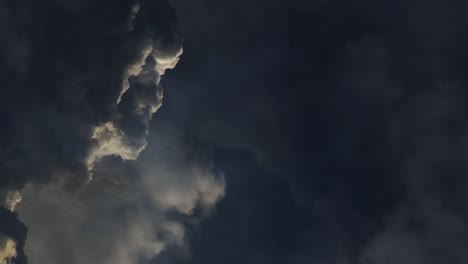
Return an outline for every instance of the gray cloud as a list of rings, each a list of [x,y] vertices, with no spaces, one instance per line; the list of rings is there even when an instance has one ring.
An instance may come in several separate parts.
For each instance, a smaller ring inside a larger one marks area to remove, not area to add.
[[[48,1],[43,2],[30,1],[22,2],[8,1],[0,3],[0,75],[1,89],[0,120],[3,129],[0,139],[0,202],[7,210],[1,214],[14,219],[10,224],[2,223],[0,233],[0,263],[5,263],[14,258],[17,264],[26,263],[25,228],[12,211],[17,208],[30,231],[26,249],[31,263],[136,263],[154,258],[169,246],[183,247],[186,239],[184,219],[194,217],[197,208],[211,209],[224,193],[223,178],[212,174],[210,160],[198,160],[189,154],[191,150],[183,148],[179,138],[163,134],[156,144],[171,144],[171,149],[159,149],[157,154],[141,162],[135,161],[146,146],[152,116],[162,104],[163,91],[159,81],[166,70],[174,68],[182,52],[182,39],[178,30],[175,12],[166,0],[79,1]],[[172,218],[171,213],[176,212],[180,217]]]
[[[181,39],[177,32],[174,12],[166,1],[142,1],[100,2],[86,1],[61,3],[50,1],[39,4],[32,1],[26,3],[2,3],[2,25],[9,25],[2,30],[1,56],[6,59],[1,62],[3,88],[0,95],[3,99],[1,120],[6,128],[0,145],[2,158],[0,170],[2,175],[1,188],[19,190],[27,182],[33,181],[37,183],[57,182],[71,189],[78,189],[89,181],[94,160],[98,157],[106,155],[120,155],[124,158],[134,158],[143,147],[147,131],[145,127],[161,98],[161,90],[157,87],[163,70],[174,66],[181,49]],[[158,65],[154,70],[148,69],[133,83],[140,87],[126,91],[125,82],[133,74],[137,73],[146,60]],[[134,118],[137,125],[133,132],[121,126]],[[109,143],[120,145],[109,151]],[[135,153],[123,153],[119,148]],[[106,138],[100,138],[105,132]],[[107,126],[113,129],[102,129]]]
[[[229,1],[186,3],[182,1],[174,1],[183,14],[188,34],[194,39],[187,38],[185,47],[196,66],[182,68],[171,82],[184,85],[193,95],[184,103],[172,105],[171,113],[176,120],[185,113],[197,112],[179,124],[194,134],[231,149],[246,149],[257,154],[265,151],[274,162],[263,166],[265,171],[260,171],[238,156],[226,154],[227,193],[212,221],[201,227],[203,232],[194,240],[193,259],[180,261],[184,263],[326,263],[334,264],[441,263],[466,263],[466,234],[468,214],[466,199],[467,177],[466,128],[467,40],[466,3],[458,1],[297,1]],[[263,176],[272,171],[287,182],[283,188],[272,188],[275,175]],[[269,177],[263,184],[241,181],[256,180]],[[195,36],[205,36],[210,41],[203,41]]]
[[[423,263],[465,263],[468,259],[468,255],[464,249],[468,246],[467,233],[467,227],[464,219],[450,212],[445,209],[431,203],[431,201],[425,201],[425,205],[418,205],[413,207],[403,208],[388,217],[388,228],[383,232],[374,237],[363,250],[360,263],[384,264],[391,263],[412,263],[416,264]]]
[[[202,217],[194,213],[200,210],[209,211],[224,194],[224,182],[222,176],[213,174],[210,160],[206,159],[188,144],[181,141],[181,137],[169,130],[160,130],[152,135],[148,149],[142,153],[142,159],[138,161],[123,161],[117,157],[104,159],[96,166],[93,180],[81,193],[71,193],[52,185],[44,187],[31,185],[23,190],[24,203],[18,204],[18,211],[30,230],[26,247],[26,251],[31,263],[120,263],[125,264],[154,259],[162,252],[169,248],[179,248],[183,250],[187,245],[186,225],[194,222],[191,218]]]
[[[251,1],[173,1],[183,13],[189,61],[168,84],[181,89],[168,92],[179,102],[170,102],[166,116],[176,128],[163,125],[147,140],[152,115],[162,102],[161,86],[156,84],[166,68],[173,68],[181,51],[173,13],[165,1],[105,1],[95,2],[70,0],[27,5],[11,2],[0,3],[0,73],[0,82],[10,89],[0,89],[0,120],[5,130],[0,143],[0,196],[4,206],[12,209],[19,198],[16,191],[23,188],[23,201],[16,206],[31,232],[26,248],[32,262],[77,263],[150,261],[173,248],[184,248],[190,232],[194,232],[192,258],[181,262],[200,263],[316,263],[342,264],[435,263],[466,263],[468,208],[466,204],[466,90],[466,4],[459,1]],[[212,141],[218,152],[214,160],[189,142],[183,140],[184,136]],[[199,213],[210,209],[225,194],[225,198],[211,221],[191,230],[190,223],[198,223]],[[25,237],[2,229],[0,233],[17,244],[16,251],[20,259]],[[21,226],[14,212],[5,210],[4,216]],[[215,172],[227,170],[226,182]],[[249,151],[262,158],[249,156]],[[216,145],[232,149],[218,149]]]

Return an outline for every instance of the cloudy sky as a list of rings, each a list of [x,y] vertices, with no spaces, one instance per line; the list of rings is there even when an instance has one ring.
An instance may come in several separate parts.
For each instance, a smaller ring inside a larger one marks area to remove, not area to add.
[[[303,264],[468,264],[468,109],[464,106],[468,98],[468,18],[468,2],[457,0],[161,0],[0,0],[0,264]]]

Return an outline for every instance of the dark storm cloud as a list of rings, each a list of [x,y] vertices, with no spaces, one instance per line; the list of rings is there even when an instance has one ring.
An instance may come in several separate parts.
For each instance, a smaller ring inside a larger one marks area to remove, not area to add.
[[[26,182],[59,182],[72,189],[79,188],[90,179],[88,171],[96,148],[101,148],[104,143],[98,138],[92,139],[94,129],[115,119],[124,119],[122,110],[135,111],[129,108],[114,112],[123,88],[123,83],[132,65],[139,65],[151,51],[153,56],[165,59],[176,56],[181,44],[181,40],[175,28],[175,13],[166,1],[67,1],[25,2],[5,1],[1,4],[1,62],[0,66],[2,87],[0,96],[2,100],[1,118],[3,130],[0,150],[2,161],[0,169],[2,175],[1,188],[12,189],[21,189]],[[151,100],[159,101],[155,91]],[[141,102],[141,108],[149,107],[146,102]],[[156,79],[158,72],[151,76]]]
[[[468,209],[466,200],[467,176],[466,76],[467,64],[467,23],[464,15],[468,7],[463,1],[290,1],[217,1],[182,2],[174,1],[187,32],[185,46],[187,62],[169,83],[182,87],[198,100],[186,99],[185,103],[169,102],[167,108],[176,120],[190,112],[190,119],[178,121],[178,125],[195,135],[228,148],[245,149],[260,155],[261,167],[252,166],[256,159],[245,160],[245,153],[237,155],[217,154],[228,159],[222,169],[226,174],[226,197],[212,217],[193,238],[192,259],[181,261],[185,263],[314,263],[346,264],[429,263],[466,263]],[[168,96],[183,94],[179,91],[169,91]],[[206,36],[207,42],[194,36]]]
[[[180,52],[180,38],[174,33],[174,15],[165,1],[119,2],[68,1],[24,4],[11,1],[0,4],[2,34],[0,60],[2,138],[0,142],[1,199],[11,210],[21,197],[17,191],[30,181],[17,208],[31,232],[25,249],[32,262],[71,263],[226,263],[415,264],[466,263],[468,243],[467,169],[466,78],[468,48],[466,13],[468,5],[460,1],[351,1],[173,0],[185,27],[185,61],[167,84],[178,89],[168,90],[166,105],[153,125],[148,120],[161,103],[161,87],[154,83],[166,69],[173,67]],[[21,254],[25,235],[0,231],[0,256],[7,258]],[[42,183],[53,182],[75,190],[90,180],[90,168],[95,176],[88,188],[76,194]],[[200,211],[205,213],[225,194],[211,219],[196,226]],[[200,139],[213,150],[209,151],[183,139]],[[156,128],[145,150],[148,127]],[[13,213],[5,211],[10,218],[23,230]],[[133,161],[141,151],[142,160]],[[147,40],[159,49],[150,49]]]
[[[277,109],[284,106],[284,102],[277,102],[267,87],[275,87],[283,76],[284,71],[289,67],[287,55],[283,51],[288,40],[285,30],[287,25],[284,4],[276,1],[255,1],[254,3],[226,1],[216,3],[208,1],[196,2],[174,1],[174,6],[178,11],[184,35],[186,39],[184,63],[178,66],[179,78],[165,79],[168,85],[179,88],[170,92],[169,96],[179,99],[167,101],[166,107],[171,110],[171,123],[175,124],[189,130],[195,135],[223,146],[237,149],[254,148],[260,155],[269,157],[288,151],[282,135],[285,128],[277,119]],[[283,91],[287,94],[287,86]]]
[[[0,208],[0,264],[14,259],[15,263],[26,263],[24,252],[28,252],[30,263],[135,263],[153,258],[170,245],[183,247],[185,241],[183,220],[168,218],[169,212],[175,211],[187,218],[198,207],[210,209],[223,194],[224,184],[222,178],[212,174],[210,161],[192,159],[177,137],[162,135],[160,140],[172,146],[167,151],[140,163],[134,161],[146,146],[152,114],[160,107],[162,98],[161,76],[176,65],[182,52],[182,39],[179,33],[174,10],[166,0],[78,1],[6,1],[0,2],[0,121],[2,129],[0,136],[0,205],[7,209]],[[29,227],[29,240],[25,247],[26,227],[16,218],[15,206],[20,213],[20,217]]]

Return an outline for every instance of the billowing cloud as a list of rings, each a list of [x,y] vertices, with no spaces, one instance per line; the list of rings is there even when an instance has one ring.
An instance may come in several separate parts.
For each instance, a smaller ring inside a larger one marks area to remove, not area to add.
[[[129,78],[125,80],[129,85],[122,88],[122,92],[117,101],[116,112],[114,118],[107,122],[94,128],[92,137],[97,143],[90,153],[87,162],[88,170],[92,171],[95,162],[99,159],[106,156],[115,155],[119,156],[125,160],[135,160],[143,149],[146,147],[146,139],[148,132],[149,123],[152,116],[161,105],[163,96],[162,88],[159,84],[160,79],[165,70],[174,68],[181,54],[182,50],[178,52],[171,58],[160,63],[154,56],[155,50],[151,46],[141,53],[145,56],[145,62],[142,66],[141,62],[131,66],[125,76]],[[140,68],[135,72],[133,68]]]
[[[0,264],[7,263],[12,259],[18,264],[26,263],[24,252],[27,228],[17,219],[16,208],[30,231],[26,249],[31,263],[138,263],[142,260],[150,260],[170,246],[183,247],[186,239],[184,218],[196,217],[197,208],[211,209],[224,193],[223,177],[212,173],[210,160],[197,160],[187,154],[192,150],[179,147],[180,139],[164,136],[161,142],[169,142],[179,151],[173,155],[165,151],[139,162],[137,158],[147,146],[150,121],[162,102],[163,90],[160,84],[161,77],[167,70],[175,67],[182,53],[182,39],[179,33],[175,12],[166,0],[76,1],[49,1],[0,2],[0,83],[0,121],[2,128],[0,139],[0,205],[7,209],[1,208],[0,243]],[[180,217],[172,218],[172,212],[177,212]]]
[[[142,161],[125,161],[117,157],[103,159],[96,167],[93,181],[80,193],[74,194],[52,186],[45,187],[29,186],[23,192],[25,202],[18,205],[18,210],[24,222],[28,225],[30,232],[26,247],[26,251],[31,263],[86,263],[106,263],[125,264],[151,260],[169,248],[186,248],[186,225],[193,223],[191,219],[200,217],[198,211],[205,212],[211,209],[224,194],[224,181],[222,175],[216,175],[212,170],[210,161],[199,157],[195,150],[190,150],[180,138],[171,136],[169,132],[161,131],[152,136],[148,149],[143,154]]]
[[[73,191],[79,189],[91,179],[93,163],[102,156],[119,155],[125,159],[134,159],[145,146],[148,122],[161,103],[162,93],[159,81],[165,69],[174,67],[181,52],[181,38],[177,30],[175,12],[166,1],[155,1],[69,1],[63,2],[49,1],[39,4],[33,1],[19,3],[1,4],[2,16],[2,28],[1,56],[5,58],[0,65],[2,82],[6,88],[1,90],[2,108],[1,120],[5,128],[0,146],[1,163],[0,170],[2,177],[0,188],[7,190],[18,191],[28,182],[43,183],[53,182]]]

